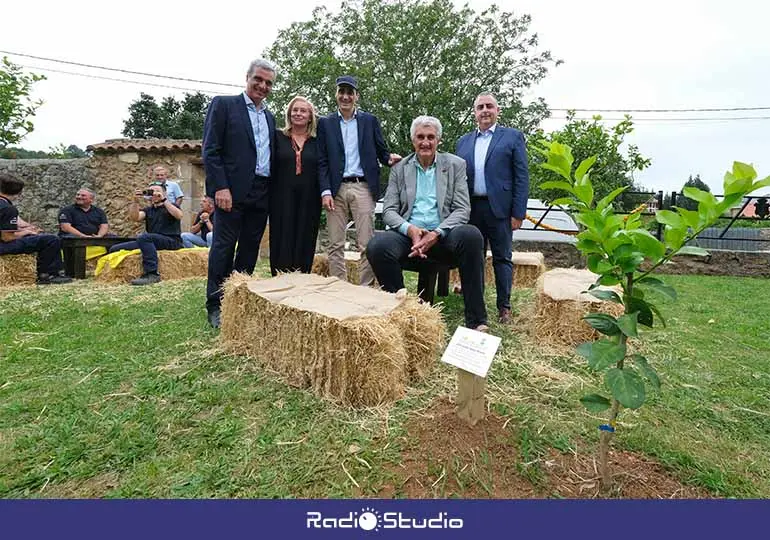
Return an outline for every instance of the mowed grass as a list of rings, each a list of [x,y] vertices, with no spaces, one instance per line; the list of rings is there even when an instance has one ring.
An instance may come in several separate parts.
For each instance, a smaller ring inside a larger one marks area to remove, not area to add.
[[[454,369],[439,363],[430,378],[393,406],[360,411],[342,409],[282,383],[276,375],[259,369],[257,361],[218,353],[215,332],[207,326],[203,306],[204,280],[188,280],[147,287],[99,286],[89,281],[55,287],[17,290],[0,294],[0,497],[338,497],[375,496],[386,486],[400,485],[394,474],[409,436],[404,427],[439,397],[454,394]],[[638,346],[658,370],[664,385],[640,411],[623,411],[614,446],[645,454],[662,462],[681,482],[705,487],[718,497],[770,497],[770,364],[767,341],[770,324],[770,305],[766,301],[768,280],[730,277],[664,276],[681,294],[678,302],[661,305],[669,327],[645,333]],[[602,418],[592,416],[577,402],[581,394],[601,389],[601,381],[571,351],[536,342],[522,331],[534,292],[514,291],[513,304],[520,317],[513,328],[491,327],[504,341],[488,378],[488,397],[493,411],[510,419],[512,449],[520,461],[519,472],[536,485],[543,480],[542,459],[550,449],[593,454]],[[450,295],[443,310],[450,332],[462,321],[462,298]],[[486,291],[490,316],[494,316],[494,291]],[[468,483],[489,481],[470,477]]]

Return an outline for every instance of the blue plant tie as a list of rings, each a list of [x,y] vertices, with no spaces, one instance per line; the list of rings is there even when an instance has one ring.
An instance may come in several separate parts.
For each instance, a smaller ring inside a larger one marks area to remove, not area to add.
[[[604,425],[600,425],[599,428],[602,431],[606,431],[612,433],[616,432],[615,431],[615,428],[612,426],[608,424],[602,424]]]

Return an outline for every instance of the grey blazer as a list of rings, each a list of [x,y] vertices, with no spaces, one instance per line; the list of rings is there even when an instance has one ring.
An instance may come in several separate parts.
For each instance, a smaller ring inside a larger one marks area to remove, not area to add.
[[[438,227],[446,232],[454,227],[468,223],[470,218],[470,203],[466,171],[466,161],[450,153],[438,152],[436,156],[436,198],[441,222]],[[391,168],[389,180],[383,203],[383,222],[392,229],[397,229],[411,217],[416,195],[417,174],[415,154],[411,154]]]

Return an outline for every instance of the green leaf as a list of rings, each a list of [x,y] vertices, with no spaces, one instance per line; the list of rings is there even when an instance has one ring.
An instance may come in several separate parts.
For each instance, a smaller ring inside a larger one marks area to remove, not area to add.
[[[605,339],[602,339],[597,341],[585,343],[577,347],[578,354],[585,357],[590,367],[596,371],[600,371],[608,367],[616,364],[625,358],[626,350],[626,345],[618,343]]]
[[[721,215],[727,210],[731,208],[744,197],[743,192],[738,193],[734,193],[730,195],[726,195],[718,204],[716,208],[716,214]]]
[[[618,326],[615,318],[610,315],[602,313],[590,313],[582,318],[592,327],[603,334],[610,336],[614,336],[620,334],[621,330]]]
[[[564,198],[559,198],[551,202],[550,204],[556,206],[565,206],[569,207],[574,206],[576,202],[578,202],[573,199],[566,197],[562,197]]]
[[[699,220],[700,220],[698,212],[692,210],[688,210],[683,208],[677,208],[677,211],[681,216],[683,220],[687,226],[693,229],[697,229],[699,226]]]
[[[586,255],[594,253],[602,253],[602,246],[595,241],[583,238],[580,238],[576,244],[576,248],[584,254]]]
[[[734,180],[730,182],[725,182],[724,191],[724,195],[731,195],[736,194],[740,196],[747,192],[751,189],[752,185],[752,178],[745,177],[747,178],[739,178]]]
[[[588,176],[585,177],[585,183],[577,184],[574,187],[574,192],[577,198],[581,201],[587,205],[591,205],[593,201],[594,193],[593,187],[588,179]]]
[[[564,165],[556,166],[549,163],[544,163],[539,166],[544,169],[550,170],[558,174],[568,180],[570,180],[569,169],[566,169],[562,166]],[[546,189],[551,189],[549,188],[543,188]]]
[[[637,281],[636,285],[647,287],[668,297],[673,300],[677,299],[676,289],[666,284],[661,280],[657,278],[647,276]]]
[[[580,398],[580,401],[587,410],[594,413],[598,413],[608,409],[611,405],[610,399],[598,394],[590,394]]]
[[[712,193],[705,191],[699,189],[694,187],[686,187],[681,191],[686,197],[711,206],[716,206],[717,202],[715,197]]]
[[[666,322],[664,318],[659,310],[656,305],[649,303],[648,304],[649,308],[653,311],[655,315],[661,323],[664,328],[666,327]]]
[[[618,284],[622,281],[619,277],[613,274],[603,274],[599,280],[599,284],[606,286],[613,286]]]
[[[651,384],[656,390],[660,391],[660,380],[656,372],[649,364],[646,358],[639,354],[635,354],[631,357],[642,373],[642,374]]]
[[[614,267],[611,263],[604,258],[602,254],[590,254],[586,260],[588,269],[592,272],[596,274],[604,274],[611,271]]]
[[[669,226],[675,229],[681,229],[685,227],[685,225],[680,215],[672,211],[668,210],[660,210],[656,212],[655,218],[658,222]]]
[[[648,257],[654,261],[658,260],[664,256],[666,250],[665,245],[661,242],[645,229],[636,229],[625,231],[632,239],[635,245]]]
[[[593,165],[596,161],[598,157],[597,155],[594,155],[582,161],[578,167],[575,172],[575,177],[578,181],[578,182],[582,181],[584,176]]]
[[[617,325],[624,334],[629,337],[638,337],[637,322],[638,312],[629,314],[625,314],[619,317],[616,322]]]
[[[644,261],[644,254],[637,251],[633,251],[627,255],[616,259],[616,261],[621,270],[625,274],[635,272]]]
[[[752,182],[757,176],[756,170],[752,165],[741,162],[735,161],[733,162],[732,175],[738,180],[747,179]]]
[[[682,228],[672,228],[667,226],[664,231],[664,240],[667,247],[674,251],[678,250],[682,245],[687,234],[686,230]]]
[[[615,291],[604,289],[592,289],[587,292],[597,298],[604,300],[611,301],[615,302],[619,304],[624,304],[621,298]]]
[[[607,195],[598,202],[596,207],[598,211],[600,211],[607,207],[619,194],[628,189],[629,186],[624,186],[614,190]]]
[[[628,300],[628,308],[629,313],[638,313],[637,322],[652,329],[653,326],[653,314],[650,305],[645,300],[635,297],[633,297]]]
[[[627,369],[610,368],[605,375],[605,383],[612,393],[613,397],[625,407],[635,409],[641,407],[645,400],[645,392],[644,383],[640,376],[631,370]]]
[[[570,193],[574,194],[574,190],[571,184],[567,182],[563,181],[547,181],[540,184],[540,189],[557,189],[567,191]],[[546,165],[541,166],[548,168],[552,167],[546,167]]]
[[[705,256],[710,255],[708,251],[702,248],[695,246],[684,246],[677,251],[677,255],[690,255]]]
[[[767,177],[754,183],[751,187],[750,192],[756,191],[756,190],[761,188],[770,186],[770,176]]]

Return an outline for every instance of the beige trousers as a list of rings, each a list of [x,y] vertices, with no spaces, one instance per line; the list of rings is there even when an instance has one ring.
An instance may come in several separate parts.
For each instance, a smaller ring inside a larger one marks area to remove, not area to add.
[[[354,221],[356,232],[356,243],[361,256],[359,265],[360,285],[369,286],[374,285],[374,274],[365,255],[366,246],[373,235],[375,205],[367,184],[363,182],[356,183],[342,183],[334,201],[335,210],[327,213],[327,229],[329,241],[328,258],[330,275],[334,276],[342,280],[347,280],[346,266],[344,258],[344,249],[346,237],[346,228],[350,215]]]

